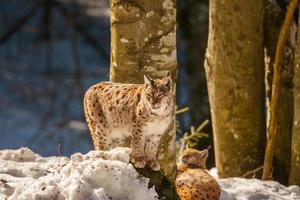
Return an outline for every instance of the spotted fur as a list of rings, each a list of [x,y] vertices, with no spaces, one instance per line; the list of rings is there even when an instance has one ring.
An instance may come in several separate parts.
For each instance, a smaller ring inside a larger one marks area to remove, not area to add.
[[[194,149],[186,149],[182,154],[180,161],[177,167],[178,171],[176,179],[176,186],[177,192],[182,200],[218,200],[220,196],[220,188],[218,182],[205,170],[205,166],[206,160],[208,156],[208,150],[199,151]]]
[[[131,162],[138,168],[143,168],[147,164],[155,170],[159,170],[160,166],[157,160],[158,147],[160,142],[161,137],[169,127],[173,118],[174,106],[172,91],[172,82],[170,78],[158,79],[152,80],[145,76],[145,84],[125,84],[109,82],[101,82],[89,88],[86,93],[84,99],[84,107],[86,119],[90,130],[95,149],[100,150],[108,150],[120,146],[124,146],[126,138],[131,137],[131,146],[132,150],[131,157]]]

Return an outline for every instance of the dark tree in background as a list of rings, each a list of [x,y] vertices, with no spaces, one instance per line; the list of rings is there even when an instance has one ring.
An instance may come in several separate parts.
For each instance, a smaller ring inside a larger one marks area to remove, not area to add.
[[[90,148],[89,137],[85,126],[82,109],[82,100],[85,89],[93,83],[108,79],[109,45],[109,20],[108,15],[103,11],[107,11],[109,6],[105,6],[105,0],[99,6],[99,0],[92,0],[80,1],[74,0],[62,1],[47,0],[43,1],[31,0],[22,1],[16,0],[2,0],[0,4],[0,101],[0,123],[2,128],[0,144],[0,148],[17,148],[21,146],[26,146],[43,155],[56,155],[56,145],[60,144],[60,154],[69,155],[75,152],[87,152]],[[15,91],[10,95],[3,95],[12,90]],[[19,111],[27,114],[20,116]]]
[[[183,65],[187,77],[188,97],[188,106],[190,110],[189,112],[192,126],[197,126],[206,120],[210,120],[210,114],[206,80],[204,68],[204,56],[207,45],[208,29],[208,0],[187,0],[187,1],[178,1],[178,20],[180,36],[185,44],[184,49],[185,59]],[[209,137],[203,138],[199,141],[198,147],[203,148],[213,144],[213,140],[211,124],[211,123],[204,129],[206,133],[209,133]],[[208,166],[214,166],[214,155],[212,152],[208,159]]]
[[[210,116],[208,106],[208,98],[206,85],[206,81],[203,62],[204,58],[205,50],[207,46],[208,24],[208,0],[187,0],[189,1],[179,2],[180,6],[178,12],[178,21],[180,29],[180,33],[183,39],[186,44],[185,48],[186,52],[185,53],[186,61],[184,65],[187,75],[189,91],[189,104],[191,111],[192,124],[196,125],[211,117]]]

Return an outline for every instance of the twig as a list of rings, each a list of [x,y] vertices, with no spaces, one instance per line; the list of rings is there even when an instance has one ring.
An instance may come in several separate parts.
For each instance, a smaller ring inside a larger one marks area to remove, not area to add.
[[[182,153],[186,148],[186,141],[182,139],[188,136],[188,135],[187,131],[186,133],[184,133],[183,137],[180,141],[180,152],[179,150],[180,154],[181,156],[182,154]]]
[[[242,174],[242,178],[245,178],[252,174],[255,175],[255,173],[256,173],[261,170],[263,169],[263,165],[253,170],[249,171],[243,175]]]
[[[282,57],[283,52],[287,39],[287,37],[296,7],[298,6],[298,0],[291,0],[289,4],[285,18],[281,28],[278,40],[273,68],[272,94],[271,98],[270,107],[270,123],[268,131],[268,137],[265,155],[263,168],[263,172],[262,179],[264,180],[268,180],[272,178],[272,169],[273,165],[274,149],[279,129],[279,122],[277,117],[280,113],[278,112],[279,94],[279,89],[281,82],[280,71],[281,73]]]
[[[209,124],[209,120],[205,120],[196,130],[196,132],[200,132],[203,128]]]
[[[187,107],[185,107],[181,109],[175,111],[175,115],[181,114],[182,113],[190,111],[189,110],[189,108]]]
[[[61,156],[60,149],[60,145],[59,143],[56,147],[57,151],[57,157],[60,157]]]
[[[46,47],[45,54],[46,54],[45,58],[45,65],[46,67],[45,74],[52,74],[54,73],[52,68],[53,58],[53,44],[51,35],[52,27],[52,15],[53,5],[52,0],[45,0],[45,2],[43,2],[43,17],[41,18],[42,36],[43,40],[47,41],[46,42],[46,44],[45,49]]]
[[[209,122],[209,120],[205,120],[202,124],[201,123],[195,131],[195,129],[192,125],[190,128],[190,133],[187,132],[183,134],[185,135],[180,139],[181,144],[180,147],[181,145],[180,152],[181,152],[186,148],[187,144],[187,142],[194,139],[195,141],[195,138],[204,137],[208,137],[208,135],[204,133],[200,132]]]
[[[38,9],[38,6],[34,6],[26,15],[17,20],[17,22],[9,28],[8,29],[4,34],[0,36],[0,45],[6,41],[16,33],[17,33],[20,28],[26,23],[34,16]]]
[[[61,167],[61,158],[60,160],[61,156],[60,149],[60,145],[59,143],[56,147],[57,151],[58,163],[59,167],[58,165],[59,173],[60,175]]]
[[[109,60],[109,56],[105,49],[99,44],[97,39],[96,39],[88,33],[81,23],[79,23],[78,19],[74,18],[72,20],[72,17],[69,12],[62,4],[57,1],[53,1],[56,3],[54,5],[57,7],[60,14],[66,18],[68,22],[71,22],[71,24],[86,40],[88,42],[102,55],[106,62],[107,61]]]

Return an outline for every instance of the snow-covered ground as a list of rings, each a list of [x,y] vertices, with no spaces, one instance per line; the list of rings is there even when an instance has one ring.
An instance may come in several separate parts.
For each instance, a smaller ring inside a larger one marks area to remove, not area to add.
[[[221,200],[300,200],[300,189],[298,186],[294,186],[286,187],[274,181],[263,181],[256,179],[232,178],[222,179],[218,181],[222,189]]]
[[[23,148],[16,150],[4,150],[0,151],[0,199],[15,200],[105,200],[152,200],[159,199],[154,187],[148,188],[148,179],[139,175],[132,165],[129,162],[130,148],[117,148],[110,151],[91,151],[84,155],[79,153],[73,154],[70,158],[66,157],[43,157],[33,152],[27,148]],[[274,181],[268,181],[264,182],[256,179],[231,178],[218,180],[222,189],[221,200],[300,200],[300,190],[298,186],[294,186],[286,187]]]
[[[50,157],[44,158],[27,148],[23,148],[16,150],[6,150],[0,151],[0,199],[17,200],[61,200],[65,199],[72,200],[107,200],[111,199],[116,200],[156,200],[158,195],[153,187],[148,190],[148,179],[140,176],[129,162],[130,149],[126,148],[117,148],[113,150],[105,152],[101,151],[92,151],[87,154],[83,155],[79,153],[71,155],[71,158],[63,157]]]

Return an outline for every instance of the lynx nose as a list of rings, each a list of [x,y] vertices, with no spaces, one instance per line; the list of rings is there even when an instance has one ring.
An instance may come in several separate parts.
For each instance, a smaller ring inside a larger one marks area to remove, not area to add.
[[[156,94],[156,98],[160,98],[164,95],[162,91],[161,93],[160,91]]]

